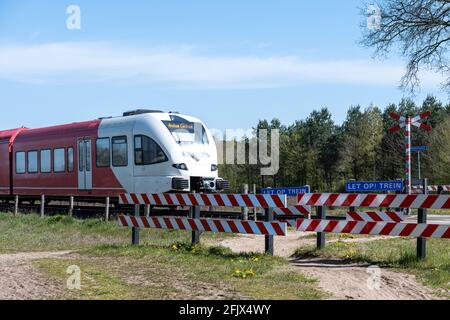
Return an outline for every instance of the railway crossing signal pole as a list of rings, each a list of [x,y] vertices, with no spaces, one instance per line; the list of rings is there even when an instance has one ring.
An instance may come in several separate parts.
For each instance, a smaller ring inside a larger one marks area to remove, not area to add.
[[[411,156],[411,118],[407,116],[406,121],[405,139],[406,151],[406,190],[407,194],[411,194],[412,186],[412,176],[411,171],[412,173]]]
[[[419,150],[418,155],[418,179],[422,179],[421,172],[421,153]]]
[[[420,121],[428,118],[431,114],[431,112],[425,112],[418,115],[414,117],[407,117],[401,116],[393,111],[389,116],[400,123],[388,130],[392,133],[398,132],[405,127],[405,145],[406,153],[405,151],[406,159],[406,165],[405,169],[406,177],[406,193],[411,195],[412,187],[411,162],[411,126],[415,126],[423,130],[428,131],[432,130],[431,126],[420,122]]]

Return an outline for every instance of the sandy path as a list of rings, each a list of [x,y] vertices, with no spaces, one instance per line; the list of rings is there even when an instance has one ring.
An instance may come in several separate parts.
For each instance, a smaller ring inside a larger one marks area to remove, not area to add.
[[[275,255],[282,257],[289,258],[301,247],[307,245],[314,245],[317,239],[308,237],[311,234],[302,232],[289,232],[287,237],[276,237],[275,246]],[[260,236],[242,234],[238,236],[221,241],[220,245],[231,248],[234,252],[255,252],[264,253],[265,248],[264,239]],[[347,243],[358,242],[365,242],[385,239],[386,237],[379,236],[381,237],[359,238],[355,238],[341,239],[340,241]],[[333,243],[339,241],[339,239],[335,239],[327,240],[327,243]]]
[[[23,300],[38,299],[40,300],[48,298],[52,294],[61,290],[51,280],[40,274],[33,266],[31,261],[39,259],[63,257],[71,252],[34,252],[32,253],[0,254],[0,300]]]
[[[379,285],[374,287],[370,281],[373,276],[368,269],[369,265],[363,264],[350,264],[338,259],[331,260],[318,258],[304,259],[290,258],[301,245],[310,245],[315,243],[315,239],[305,237],[306,233],[289,233],[288,237],[277,237],[275,243],[275,251],[276,255],[288,258],[293,266],[303,273],[317,279],[321,290],[332,295],[333,299],[379,300],[428,300],[439,299],[434,294],[433,290],[419,283],[414,276],[397,272],[387,269],[379,269]],[[220,242],[220,245],[227,247],[238,253],[243,252],[264,252],[264,241],[262,237],[247,235],[241,235]],[[344,242],[373,241],[380,237],[373,238],[357,238],[344,240]]]
[[[432,290],[424,286],[417,281],[415,276],[392,271],[387,269],[378,269],[380,277],[379,286],[374,287],[370,280],[372,276],[368,268],[371,265],[363,264],[350,264],[338,259],[323,259],[318,258],[314,259],[291,260],[292,265],[298,267],[301,272],[319,280],[319,287],[325,292],[332,294],[334,299],[367,300],[431,300],[438,299],[434,294]]]

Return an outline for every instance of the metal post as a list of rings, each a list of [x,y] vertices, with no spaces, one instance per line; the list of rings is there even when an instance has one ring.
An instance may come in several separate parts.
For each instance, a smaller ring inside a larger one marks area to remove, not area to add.
[[[406,149],[405,156],[406,163],[405,168],[406,178],[405,182],[406,194],[410,195],[412,191],[412,179],[411,158],[411,117],[406,117],[405,142],[405,151]],[[405,213],[408,217],[411,213],[411,210],[409,208],[405,209]]]
[[[272,256],[274,255],[274,236],[272,235],[266,235],[265,238],[265,253]],[[267,208],[266,210],[265,208],[266,222],[272,222],[274,219],[273,208]]]
[[[41,199],[40,214],[40,215],[42,219],[45,215],[45,195],[41,195]]]
[[[417,258],[420,259],[425,259],[426,257],[426,239],[424,238],[418,238],[417,241]],[[418,209],[418,223],[421,224],[426,224],[427,222],[427,209],[421,209]],[[427,179],[423,179],[423,182],[424,194],[428,194],[428,183]]]
[[[418,178],[421,179],[422,179],[421,176],[421,153],[419,150],[418,155]]]
[[[254,221],[257,221],[257,216],[258,210],[255,206],[253,209],[254,217]],[[256,184],[253,184],[253,194],[256,195]]]
[[[139,228],[132,227],[132,244],[135,245],[139,245],[140,241],[140,232]],[[134,215],[137,217],[141,216],[140,215],[140,204],[139,206],[138,204],[134,206]]]
[[[320,250],[324,248],[326,243],[325,233],[317,233],[317,249]],[[322,220],[326,220],[326,207],[322,206],[318,207],[317,208],[317,213],[318,219]]]
[[[71,218],[73,216],[74,202],[74,196],[70,196],[69,203],[69,211],[68,213]]]
[[[411,117],[407,117],[406,120],[405,142],[406,148],[406,171],[406,190],[407,194],[411,194],[412,187],[411,168]]]
[[[105,210],[105,221],[107,222],[109,221],[110,209],[110,197],[106,197]]]
[[[248,221],[249,208],[247,207],[241,207],[241,219],[245,221]],[[241,189],[242,194],[248,194],[249,192],[249,186],[248,184],[244,184]]]
[[[193,219],[200,219],[200,215],[201,211],[200,212],[201,207],[199,206],[194,206],[190,208],[190,217]],[[200,238],[201,232],[199,231],[192,231],[192,245],[195,245],[200,243]]]
[[[145,207],[145,215],[147,218],[150,217],[151,212],[151,208],[150,204],[146,204]]]
[[[15,216],[19,215],[18,214],[19,208],[19,196],[17,195],[16,194],[15,199],[14,215]]]

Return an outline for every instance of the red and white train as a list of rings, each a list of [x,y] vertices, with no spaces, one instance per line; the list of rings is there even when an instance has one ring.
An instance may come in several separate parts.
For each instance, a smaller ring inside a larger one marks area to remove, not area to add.
[[[5,196],[17,195],[36,196],[117,197],[121,193],[202,192],[216,192],[227,188],[228,182],[218,177],[218,163],[216,146],[213,136],[200,120],[190,116],[149,110],[137,110],[125,113],[120,117],[103,118],[91,121],[37,129],[24,128],[0,131],[0,195]]]

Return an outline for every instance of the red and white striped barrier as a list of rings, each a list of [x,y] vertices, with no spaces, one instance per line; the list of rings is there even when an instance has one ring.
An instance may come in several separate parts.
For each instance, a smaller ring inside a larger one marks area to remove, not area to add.
[[[309,206],[289,206],[285,208],[278,208],[274,209],[274,214],[276,215],[289,216],[299,216],[308,217],[311,213],[311,207]]]
[[[164,229],[176,230],[195,231],[221,233],[228,233],[249,234],[262,235],[287,236],[287,224],[280,222],[262,222],[248,221],[232,220],[210,219],[195,219],[176,217],[140,217],[120,215],[118,219],[119,225],[125,227],[145,228]]]
[[[404,212],[348,212],[346,216],[346,221],[356,221],[377,222],[400,222],[404,221]]]
[[[183,206],[202,206],[225,207],[246,207],[269,208],[282,208],[286,207],[287,201],[286,195],[262,195],[228,194],[145,194],[120,194],[120,204],[141,204],[160,205]]]
[[[356,234],[371,235],[423,238],[450,238],[450,226],[446,225],[426,224],[413,224],[384,222],[369,222],[347,221],[315,220],[299,219],[297,222],[297,231],[308,232],[331,233]]]
[[[450,195],[406,195],[366,194],[333,194],[325,193],[323,194],[302,194],[298,195],[298,205],[309,206],[347,207],[358,207],[381,208],[409,208],[416,209],[420,208],[427,209],[450,209]]]
[[[435,185],[431,186],[428,186],[428,191],[431,192],[437,192],[439,191],[439,187],[442,187],[442,191],[446,192],[450,192],[450,185],[444,185],[442,186]],[[413,193],[418,194],[423,193],[423,186],[413,186],[412,189]]]

